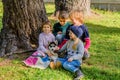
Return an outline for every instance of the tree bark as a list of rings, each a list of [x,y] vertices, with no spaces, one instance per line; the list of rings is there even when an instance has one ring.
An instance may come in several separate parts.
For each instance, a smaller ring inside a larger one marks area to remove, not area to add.
[[[38,42],[38,36],[41,31],[41,26],[43,22],[48,20],[48,18],[47,18],[44,4],[43,0],[4,0],[2,1],[3,3],[3,7],[4,11],[3,18],[3,27],[0,34],[0,56],[3,56],[7,54],[11,54],[16,52],[19,51],[27,50],[31,50],[33,49],[32,45],[35,44],[35,46]]]
[[[57,16],[58,15],[60,11],[64,10],[68,12],[68,13],[72,10],[77,9],[83,11],[84,14],[86,15],[90,15],[90,4],[91,0],[55,0],[55,9],[54,16]]]

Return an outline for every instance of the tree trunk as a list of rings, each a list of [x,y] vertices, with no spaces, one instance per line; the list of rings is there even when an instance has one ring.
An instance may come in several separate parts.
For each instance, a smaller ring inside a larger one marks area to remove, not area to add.
[[[0,56],[4,56],[4,55],[13,53],[23,50],[21,51],[26,50],[31,50],[33,49],[32,45],[38,43],[38,36],[41,31],[41,25],[43,22],[48,20],[48,18],[47,18],[45,9],[44,5],[43,0],[5,0],[1,1],[3,2],[3,7],[4,11],[3,18],[3,27],[0,34]]]
[[[90,15],[90,1],[92,0],[55,0],[55,11],[54,16],[58,16],[60,10],[61,12],[63,10],[68,11],[68,13],[72,10],[76,9],[81,10],[82,10],[85,15]]]

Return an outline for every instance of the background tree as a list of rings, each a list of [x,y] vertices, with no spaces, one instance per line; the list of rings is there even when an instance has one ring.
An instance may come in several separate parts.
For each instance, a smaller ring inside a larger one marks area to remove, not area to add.
[[[33,49],[32,45],[35,44],[37,44],[38,41],[37,41],[39,33],[41,32],[41,25],[43,22],[48,20],[46,14],[45,8],[44,5],[43,0],[4,0],[2,1],[3,3],[3,7],[4,11],[3,18],[3,27],[0,34],[0,56],[2,56],[6,54],[16,53],[17,52],[23,50],[21,51],[26,50],[31,50]]]
[[[55,11],[54,16],[56,16],[60,13],[58,12],[62,10],[68,11],[68,13],[72,10],[77,9],[83,11],[84,14],[86,15],[90,15],[90,4],[91,0],[55,0]]]

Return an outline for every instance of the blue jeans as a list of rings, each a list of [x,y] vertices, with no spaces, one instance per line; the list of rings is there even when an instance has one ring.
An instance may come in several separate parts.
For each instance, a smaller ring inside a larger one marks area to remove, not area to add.
[[[49,57],[46,55],[45,57],[41,57],[41,58],[43,61],[44,62],[50,61]]]
[[[79,70],[79,68],[81,64],[79,60],[74,60],[70,62],[69,63],[68,58],[58,58],[57,60],[61,62],[64,69],[69,70],[71,72],[77,72],[75,71]]]

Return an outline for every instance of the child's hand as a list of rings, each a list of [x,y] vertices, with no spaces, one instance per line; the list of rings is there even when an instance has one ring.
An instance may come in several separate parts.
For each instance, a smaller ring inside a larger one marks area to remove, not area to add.
[[[53,54],[50,53],[50,51],[48,51],[46,52],[48,56],[52,56]]]
[[[48,56],[53,56],[53,54],[49,53],[48,52]]]
[[[58,34],[62,34],[62,32],[60,31],[58,32],[56,33]]]
[[[73,59],[74,58],[69,58],[68,60],[70,63]]]
[[[58,51],[60,48],[56,46],[55,49],[55,51]]]
[[[42,58],[43,57],[47,56],[45,54],[41,54]]]

